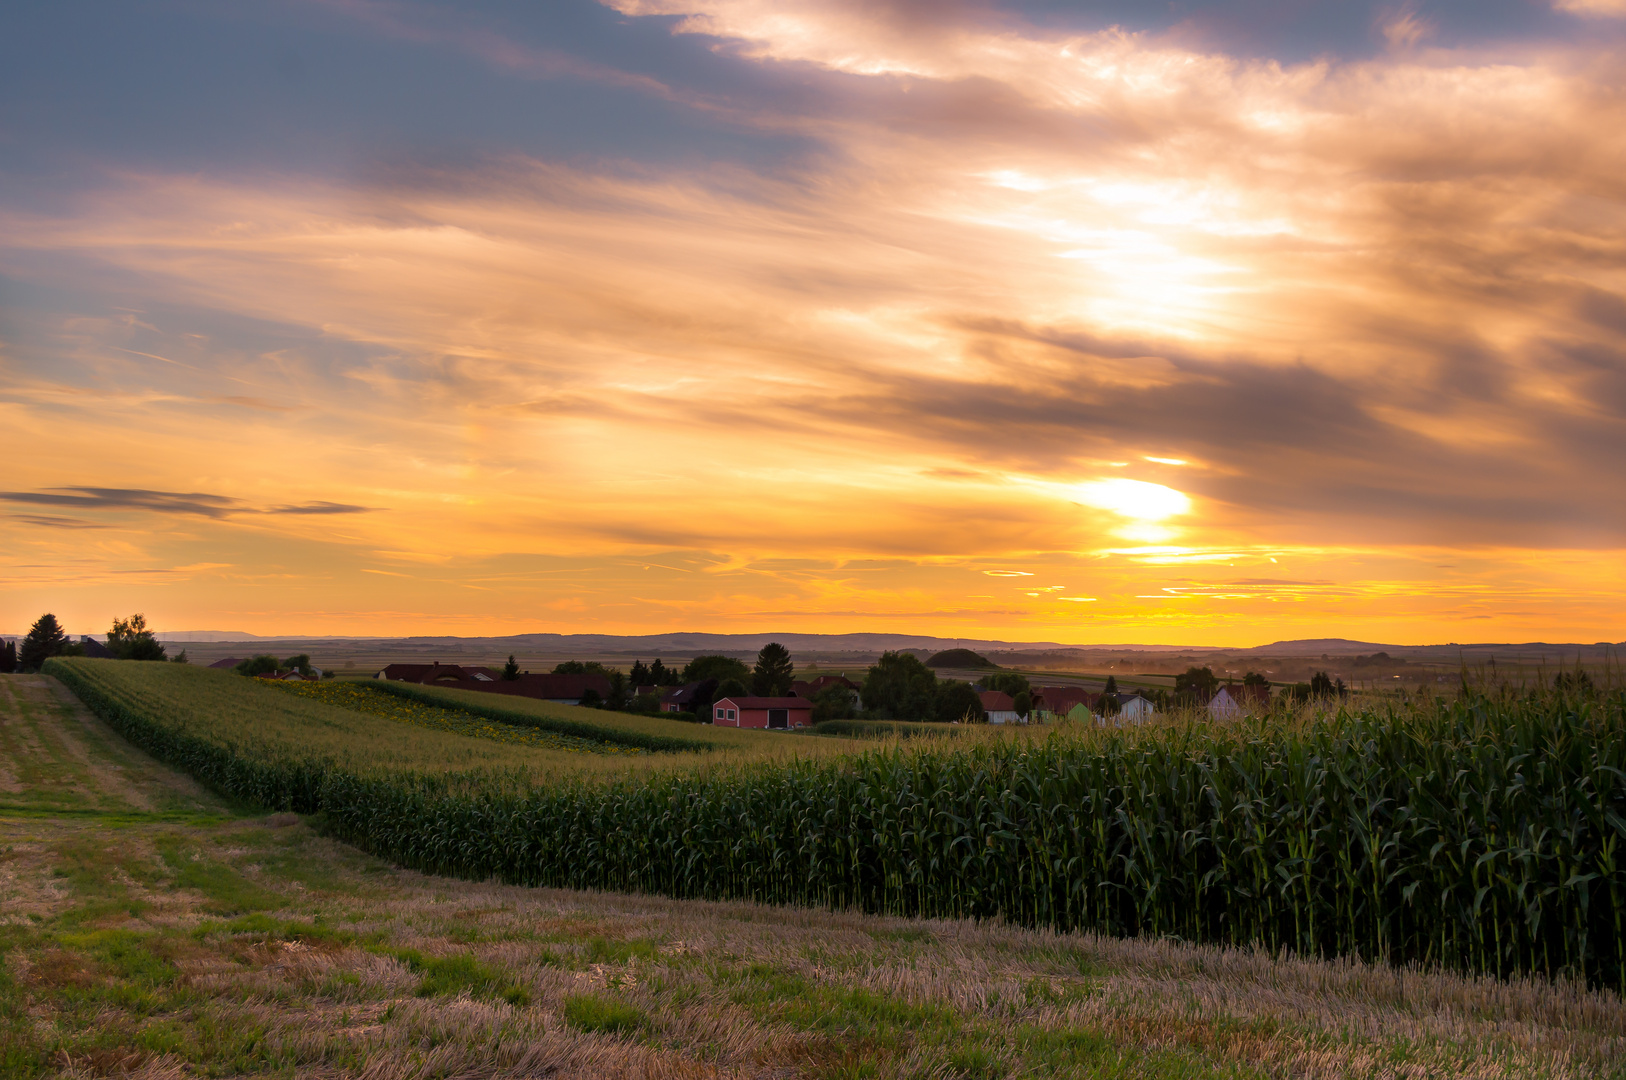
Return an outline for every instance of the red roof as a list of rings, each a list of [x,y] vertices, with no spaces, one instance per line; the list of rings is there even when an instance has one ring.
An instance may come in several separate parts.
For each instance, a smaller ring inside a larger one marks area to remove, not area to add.
[[[234,668],[240,663],[245,662],[240,658],[224,658],[207,666],[212,669],[227,669]]]
[[[1014,699],[1003,691],[979,691],[979,697],[984,710],[988,712],[1015,711]]]
[[[781,709],[810,710],[813,704],[807,699],[795,696],[781,697],[765,697],[743,696],[741,697],[730,697],[719,699],[715,704],[729,703],[740,709]]]
[[[1063,686],[1048,686],[1037,688],[1033,691],[1033,698],[1036,705],[1055,713],[1065,713],[1080,704],[1093,708],[1098,696],[1083,687]]]

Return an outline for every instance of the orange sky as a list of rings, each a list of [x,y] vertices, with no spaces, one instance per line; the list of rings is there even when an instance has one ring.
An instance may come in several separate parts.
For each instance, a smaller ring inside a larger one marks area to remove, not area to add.
[[[877,18],[844,4],[618,0],[628,25],[670,14],[665,35],[780,89],[761,98],[644,75],[614,90],[804,149],[775,162],[705,154],[656,166],[633,155],[484,152],[467,161],[400,157],[336,171],[110,161],[69,191],[0,203],[6,314],[0,328],[0,446],[9,465],[0,507],[0,631],[17,632],[51,609],[77,634],[139,609],[159,628],[317,634],[874,630],[1022,640],[1243,645],[1321,635],[1393,642],[1621,640],[1626,605],[1626,153],[1621,54],[1610,45],[1437,46],[1423,24],[1385,24],[1386,46],[1352,59],[1248,60],[1176,35],[1063,31],[1017,20]],[[515,63],[501,40],[441,30],[427,42],[488,66]]]

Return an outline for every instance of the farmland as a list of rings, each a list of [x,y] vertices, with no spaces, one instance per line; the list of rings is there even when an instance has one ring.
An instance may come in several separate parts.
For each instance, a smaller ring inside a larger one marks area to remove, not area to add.
[[[753,736],[755,744],[624,758],[537,750],[412,728],[348,710],[284,714],[268,723],[224,700],[252,689],[315,710],[282,691],[160,666],[57,659],[50,667],[120,731],[224,792],[274,808],[322,813],[332,834],[414,870],[523,884],[849,908],[914,917],[1001,917],[1028,925],[1264,947],[1311,956],[1349,955],[1508,975],[1526,972],[1571,975],[1618,987],[1626,970],[1626,881],[1615,852],[1626,827],[1626,746],[1621,695],[1520,697],[1486,692],[1461,700],[1313,718],[1287,715],[1225,725],[1181,722],[1134,731],[1080,727],[1052,733],[860,742],[721,730],[530,703],[513,714],[651,739],[660,723],[708,741]],[[198,709],[206,690],[224,714],[253,718],[236,734]],[[478,695],[421,690],[443,704],[479,710]],[[299,723],[323,724],[318,737],[299,739]]]
[[[515,886],[420,876],[322,836],[323,818],[272,813],[218,796],[131,746],[45,677],[0,677],[0,1073],[9,1076],[533,1076],[995,1078],[1017,1075],[1165,1079],[1205,1077],[1618,1077],[1626,1051],[1626,1007],[1617,995],[1568,981],[1508,980],[1271,955],[1163,940],[1132,940],[954,919],[907,920],[884,915]]]

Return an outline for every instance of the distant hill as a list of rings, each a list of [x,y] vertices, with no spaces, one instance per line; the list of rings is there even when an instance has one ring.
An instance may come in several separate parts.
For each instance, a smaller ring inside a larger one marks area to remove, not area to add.
[[[925,661],[926,665],[933,668],[972,669],[997,669],[998,665],[972,650],[964,648],[955,648],[936,653]]]

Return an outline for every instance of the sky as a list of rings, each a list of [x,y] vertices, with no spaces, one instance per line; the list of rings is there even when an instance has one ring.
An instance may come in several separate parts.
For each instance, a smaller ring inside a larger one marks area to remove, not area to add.
[[[0,630],[15,634],[49,610],[77,635],[139,610],[157,628],[295,635],[882,631],[1022,641],[1239,645],[1327,635],[1393,643],[1622,640],[1626,626],[1626,0],[1039,2],[941,0],[565,0],[444,4],[367,0],[50,2],[9,10],[0,59]]]

